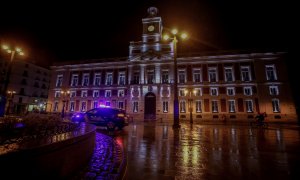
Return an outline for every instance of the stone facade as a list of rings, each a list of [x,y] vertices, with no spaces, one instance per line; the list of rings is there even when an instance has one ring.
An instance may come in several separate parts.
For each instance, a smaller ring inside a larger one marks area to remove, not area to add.
[[[52,75],[48,103],[53,104],[51,111],[61,112],[65,102],[66,112],[85,111],[98,106],[109,106],[126,109],[127,113],[139,120],[150,119],[172,119],[173,115],[174,69],[174,48],[172,40],[162,41],[162,18],[157,16],[158,12],[156,8],[148,8],[149,16],[142,20],[143,27],[142,42],[130,42],[128,58],[117,58],[93,60],[56,64],[51,67]],[[177,76],[179,100],[180,120],[188,120],[192,117],[194,121],[209,120],[220,120],[223,116],[230,120],[253,119],[258,112],[266,112],[269,120],[277,120],[282,121],[293,120],[297,118],[295,107],[291,94],[285,64],[286,52],[266,52],[262,53],[248,52],[232,52],[224,54],[217,53],[206,55],[177,57]]]

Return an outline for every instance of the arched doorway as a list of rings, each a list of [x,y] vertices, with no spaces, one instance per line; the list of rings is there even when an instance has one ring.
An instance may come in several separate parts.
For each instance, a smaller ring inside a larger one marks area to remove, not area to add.
[[[156,97],[154,93],[150,92],[149,92],[145,95],[144,108],[145,106],[144,113],[144,119],[147,120],[155,120],[156,118]]]

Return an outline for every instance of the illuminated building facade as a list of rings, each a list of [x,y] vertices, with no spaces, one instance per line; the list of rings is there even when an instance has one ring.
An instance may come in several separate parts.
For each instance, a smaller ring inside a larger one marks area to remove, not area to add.
[[[149,16],[142,20],[143,27],[142,42],[130,42],[129,51],[129,57],[93,60],[56,64],[52,66],[52,78],[49,93],[48,103],[53,104],[51,111],[61,112],[64,101],[67,112],[84,111],[102,105],[126,109],[127,113],[140,120],[162,118],[171,120],[173,116],[173,102],[174,62],[174,51],[172,41],[162,41],[162,33],[163,29],[161,17],[157,16],[157,9],[152,7],[148,9]],[[281,121],[296,120],[297,116],[294,103],[291,94],[285,64],[286,53],[282,52],[252,53],[236,53],[216,54],[188,57],[177,57],[177,76],[179,100],[180,121],[189,120],[191,115],[195,122],[203,120],[218,120],[225,115],[228,120],[246,119],[253,118],[259,112],[267,112],[269,120],[277,120]],[[68,91],[68,94],[61,94],[61,91]]]

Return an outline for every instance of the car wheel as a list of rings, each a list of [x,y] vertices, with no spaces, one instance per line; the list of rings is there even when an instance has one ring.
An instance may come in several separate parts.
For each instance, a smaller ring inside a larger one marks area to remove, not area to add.
[[[115,129],[115,123],[111,121],[110,120],[107,124],[107,130],[112,131]]]

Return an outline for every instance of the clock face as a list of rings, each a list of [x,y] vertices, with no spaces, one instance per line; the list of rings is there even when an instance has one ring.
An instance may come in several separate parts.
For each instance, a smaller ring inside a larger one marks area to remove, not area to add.
[[[152,32],[153,30],[154,32],[154,28],[155,29],[153,25],[149,25],[151,26],[148,26],[148,31]]]

